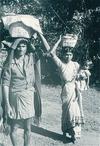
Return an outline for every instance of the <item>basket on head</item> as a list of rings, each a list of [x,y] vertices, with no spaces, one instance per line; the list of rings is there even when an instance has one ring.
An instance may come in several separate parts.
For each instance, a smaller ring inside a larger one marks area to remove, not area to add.
[[[77,42],[78,38],[78,36],[73,34],[67,34],[63,36],[62,41],[62,47],[70,47],[74,48]]]

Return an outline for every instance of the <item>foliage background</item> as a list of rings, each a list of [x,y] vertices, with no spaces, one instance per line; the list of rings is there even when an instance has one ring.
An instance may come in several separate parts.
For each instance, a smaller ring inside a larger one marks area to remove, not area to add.
[[[92,60],[93,62],[93,56],[96,56],[99,51],[100,45],[99,41],[100,35],[99,30],[100,32],[100,26],[99,28],[100,22],[100,2],[97,0],[46,0],[1,0],[0,3],[1,10],[0,13],[0,17],[9,13],[24,14],[30,14],[36,16],[40,21],[42,29],[43,29],[44,35],[49,43],[51,47],[53,46],[59,37],[60,34],[71,33],[78,34],[79,39],[78,40],[77,44],[74,50],[74,60],[78,61],[81,65],[82,64],[84,60]],[[42,74],[43,80],[45,83],[48,79],[49,82],[58,83],[59,79],[57,72],[57,69],[53,62],[50,59],[42,58]],[[2,30],[0,32],[1,40],[4,39],[5,34],[6,32]],[[38,43],[37,45],[36,43],[36,47],[40,47],[42,43]]]

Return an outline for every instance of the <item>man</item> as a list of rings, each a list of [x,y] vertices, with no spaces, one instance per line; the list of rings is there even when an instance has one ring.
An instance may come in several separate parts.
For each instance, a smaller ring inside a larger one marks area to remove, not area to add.
[[[23,38],[18,38],[20,39],[16,39],[11,47],[14,49],[12,55],[13,58],[10,61],[9,67],[8,68],[6,64],[9,63],[6,61],[3,72],[2,77],[3,96],[4,96],[6,111],[9,121],[10,127],[11,125],[11,130],[10,135],[13,146],[18,146],[18,141],[16,137],[17,132],[17,128],[21,125],[23,126],[24,130],[24,146],[30,146],[30,139],[31,127],[32,117],[33,117],[35,113],[34,108],[34,94],[35,88],[34,90],[35,80],[34,61],[33,53],[31,52],[29,47],[30,47],[27,40]]]

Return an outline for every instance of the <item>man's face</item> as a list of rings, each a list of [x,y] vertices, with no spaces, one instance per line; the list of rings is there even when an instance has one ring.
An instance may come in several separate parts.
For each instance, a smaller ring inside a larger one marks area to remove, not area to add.
[[[20,43],[17,47],[17,55],[22,56],[26,54],[27,49],[27,45],[23,43]]]
[[[72,60],[73,56],[74,55],[70,52],[66,52],[68,53],[65,53],[63,57],[65,63],[66,62],[67,63]]]

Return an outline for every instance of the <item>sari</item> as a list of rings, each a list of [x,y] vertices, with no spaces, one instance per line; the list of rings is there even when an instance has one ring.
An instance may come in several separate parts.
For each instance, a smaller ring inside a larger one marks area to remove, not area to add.
[[[65,133],[69,133],[70,136],[75,135],[75,137],[80,137],[81,135],[81,118],[79,106],[77,101],[76,90],[76,86],[75,82],[77,81],[75,81],[79,68],[79,64],[76,62],[71,61],[68,63],[64,63],[55,55],[54,54],[53,59],[57,65],[59,70],[60,75],[62,83],[61,102],[62,100],[62,113],[61,124],[62,132]]]

